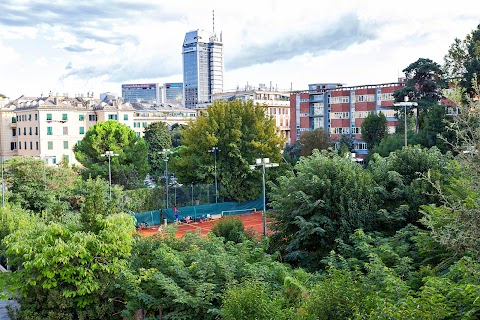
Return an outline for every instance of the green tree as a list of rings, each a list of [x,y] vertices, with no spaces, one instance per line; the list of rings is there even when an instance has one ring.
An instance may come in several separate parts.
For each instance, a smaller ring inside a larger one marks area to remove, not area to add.
[[[170,134],[171,136],[172,145],[174,148],[178,147],[182,145],[181,138],[181,131],[187,126],[185,125],[176,123],[171,126]]]
[[[289,319],[282,307],[281,300],[269,291],[263,283],[261,283],[257,280],[250,280],[241,283],[226,290],[224,297],[224,303],[222,306],[222,315],[224,320],[240,320],[263,319]]]
[[[333,146],[333,143],[328,132],[321,128],[319,128],[312,131],[308,131],[303,133],[300,137],[299,143],[301,147],[300,152],[300,156],[307,156],[311,155],[314,149],[323,150]]]
[[[361,132],[362,138],[367,144],[368,150],[373,151],[375,147],[379,145],[381,141],[387,133],[387,122],[386,118],[382,112],[377,115],[373,113],[369,113],[367,117],[364,120],[361,126]]]
[[[217,319],[221,314],[221,306],[225,301],[223,297],[226,289],[233,283],[238,283],[248,279],[263,281],[268,287],[267,292],[274,292],[282,289],[285,277],[292,274],[289,267],[276,261],[274,257],[265,253],[265,249],[256,242],[247,240],[236,244],[232,242],[224,243],[222,239],[210,234],[208,240],[197,233],[188,233],[182,238],[175,237],[175,231],[168,228],[161,236],[138,239],[132,251],[129,270],[128,281],[126,285],[127,300],[125,316],[130,316],[138,310],[142,310],[146,317],[157,317],[167,319]]]
[[[3,242],[9,262],[14,266],[22,266],[17,271],[6,274],[6,283],[8,292],[17,292],[21,306],[19,318],[24,319],[118,319],[118,313],[122,306],[119,302],[124,294],[118,290],[119,274],[124,271],[125,259],[129,256],[133,242],[134,222],[132,217],[124,214],[116,214],[105,217],[102,212],[97,214],[97,230],[91,232],[87,224],[79,225],[75,219],[47,224],[40,221],[28,228],[19,229],[7,236]]]
[[[423,221],[432,231],[433,237],[438,241],[456,252],[461,254],[468,253],[480,256],[480,246],[478,241],[480,226],[479,222],[480,212],[480,171],[479,167],[480,161],[479,148],[480,150],[480,101],[471,99],[468,93],[464,95],[460,93],[450,96],[460,105],[460,114],[452,120],[448,127],[449,131],[454,132],[456,138],[451,144],[457,155],[460,170],[450,186],[446,186],[436,183],[432,178],[430,180],[442,202],[422,207],[424,215]],[[480,92],[479,85],[474,85],[475,92]],[[468,102],[463,106],[462,101]]]
[[[369,163],[368,168],[377,184],[375,191],[379,195],[378,202],[380,209],[378,217],[380,223],[378,231],[393,232],[409,224],[419,225],[419,220],[422,216],[419,210],[422,205],[434,203],[440,203],[440,199],[437,195],[431,183],[425,180],[425,176],[430,176],[433,181],[437,181],[443,185],[448,185],[451,178],[458,173],[451,154],[442,154],[438,148],[434,147],[427,149],[418,145],[405,147],[392,153],[387,157],[383,158],[376,153]]]
[[[86,133],[84,139],[74,147],[75,157],[85,168],[82,172],[84,179],[100,176],[108,180],[109,176],[108,157],[102,156],[107,150],[119,155],[111,158],[111,172],[112,184],[119,184],[129,189],[143,185],[143,181],[149,170],[147,157],[148,147],[144,139],[137,137],[134,131],[129,128],[125,125],[112,120],[99,123],[90,128]]]
[[[408,97],[410,101],[415,101],[418,105],[416,115],[416,132],[418,133],[420,127],[421,119],[428,111],[431,107],[439,103],[439,102],[443,97],[442,89],[446,88],[446,82],[443,76],[443,72],[441,66],[429,59],[419,58],[417,61],[406,67],[403,71],[406,77],[406,86],[394,92],[395,101],[400,102],[404,101],[404,97]]]
[[[296,142],[292,144],[288,143],[284,146],[283,152],[283,156],[286,162],[287,162],[292,165],[296,165],[294,164],[299,160],[300,156],[300,152],[301,146],[299,140],[296,141]]]
[[[213,183],[215,174],[214,169],[214,156],[210,151],[215,145],[221,151],[217,151],[217,175],[220,195],[233,200],[241,201],[261,196],[261,174],[259,170],[252,171],[248,166],[255,163],[255,159],[267,157],[273,162],[280,162],[281,158],[280,148],[284,145],[284,140],[278,133],[272,118],[266,114],[266,106],[254,105],[252,101],[246,102],[239,100],[229,101],[219,100],[208,108],[206,112],[199,116],[196,122],[190,124],[182,133],[183,146],[187,147],[179,152],[179,159],[172,160],[172,169],[182,183],[201,182]]]
[[[159,177],[164,170],[165,166],[164,160],[164,156],[158,153],[165,149],[172,149],[172,141],[170,133],[168,127],[165,123],[161,122],[154,122],[147,126],[145,130],[144,138],[148,145],[148,159],[151,170],[151,172],[155,178]]]
[[[64,202],[69,199],[72,195],[75,185],[78,180],[78,175],[70,168],[60,167],[54,167],[46,165],[43,159],[39,159],[32,157],[15,157],[4,162],[4,176],[8,190],[8,201],[20,204],[24,208],[39,213],[45,210],[49,211],[60,202]]]
[[[455,81],[460,80],[460,85],[465,88],[470,97],[474,97],[476,91],[474,87],[480,84],[478,76],[480,75],[480,23],[476,29],[471,32],[462,40],[456,38],[444,58],[444,69],[449,78],[453,81],[450,82],[455,85]]]
[[[370,174],[359,165],[346,158],[338,156],[335,152],[328,153],[315,151],[310,157],[302,158],[295,167],[295,173],[287,172],[285,176],[278,178],[278,186],[274,186],[270,195],[273,214],[272,218],[273,222],[271,228],[274,232],[271,237],[272,245],[283,254],[285,260],[310,268],[318,268],[321,257],[327,253],[335,247],[336,239],[346,239],[358,228],[372,231],[376,222],[376,201],[373,191],[375,184]]]
[[[240,243],[246,239],[246,235],[243,222],[240,218],[236,217],[226,217],[219,220],[213,227],[211,231],[214,235],[218,237],[223,237],[227,241],[232,241],[236,243]]]
[[[429,111],[423,119],[422,128],[418,135],[417,141],[424,147],[428,148],[436,146],[443,152],[452,151],[449,142],[454,141],[454,133],[447,130],[448,124],[452,117],[447,117],[447,108],[442,105],[434,105]]]
[[[344,156],[348,153],[350,153],[354,151],[354,144],[355,140],[353,135],[348,135],[342,134],[341,138],[340,139],[337,143],[337,147],[340,156]]]

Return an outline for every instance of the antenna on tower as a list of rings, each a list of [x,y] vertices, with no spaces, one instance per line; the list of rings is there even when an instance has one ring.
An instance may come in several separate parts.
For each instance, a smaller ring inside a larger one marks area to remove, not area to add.
[[[215,33],[215,22],[214,19],[215,21],[214,14],[214,10],[212,10],[212,15],[213,29],[213,33]]]

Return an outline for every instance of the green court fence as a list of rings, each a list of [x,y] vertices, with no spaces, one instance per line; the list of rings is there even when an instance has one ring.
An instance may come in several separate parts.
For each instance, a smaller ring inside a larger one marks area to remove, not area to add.
[[[232,215],[261,210],[263,209],[263,198],[242,202],[228,202],[189,206],[185,206],[181,207],[177,205],[179,219],[181,220],[190,215],[196,222],[208,215],[206,214],[215,215]],[[149,226],[160,225],[166,218],[168,222],[175,222],[175,215],[172,207],[167,210],[166,209],[141,212],[133,214],[136,220],[137,225],[141,224],[145,224]]]

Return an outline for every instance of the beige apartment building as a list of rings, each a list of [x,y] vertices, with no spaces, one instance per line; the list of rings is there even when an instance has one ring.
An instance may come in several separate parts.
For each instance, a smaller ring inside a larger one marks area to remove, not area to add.
[[[111,120],[124,124],[135,131],[138,136],[143,137],[144,128],[153,122],[164,121],[170,126],[175,123],[186,124],[197,117],[194,110],[178,109],[171,107],[154,107],[137,104],[124,103],[120,100],[101,101],[89,95],[70,98],[66,96],[50,95],[45,97],[22,97],[8,102],[0,101],[0,149],[3,157],[7,159],[13,156],[30,156],[43,158],[50,165],[59,163],[64,159],[70,164],[78,164],[73,153],[73,146],[81,141],[89,128],[99,122]]]

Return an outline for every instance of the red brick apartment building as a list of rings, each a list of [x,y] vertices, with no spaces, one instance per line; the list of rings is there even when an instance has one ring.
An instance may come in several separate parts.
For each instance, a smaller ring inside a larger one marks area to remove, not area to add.
[[[290,144],[299,139],[302,132],[323,128],[330,133],[333,140],[339,140],[342,135],[351,135],[354,139],[354,148],[358,158],[364,158],[367,153],[367,146],[361,138],[361,125],[369,113],[377,113],[382,112],[387,118],[389,132],[393,133],[398,122],[393,109],[394,98],[393,92],[403,87],[403,82],[345,87],[337,83],[329,83],[311,84],[308,91],[292,92],[290,99]]]

